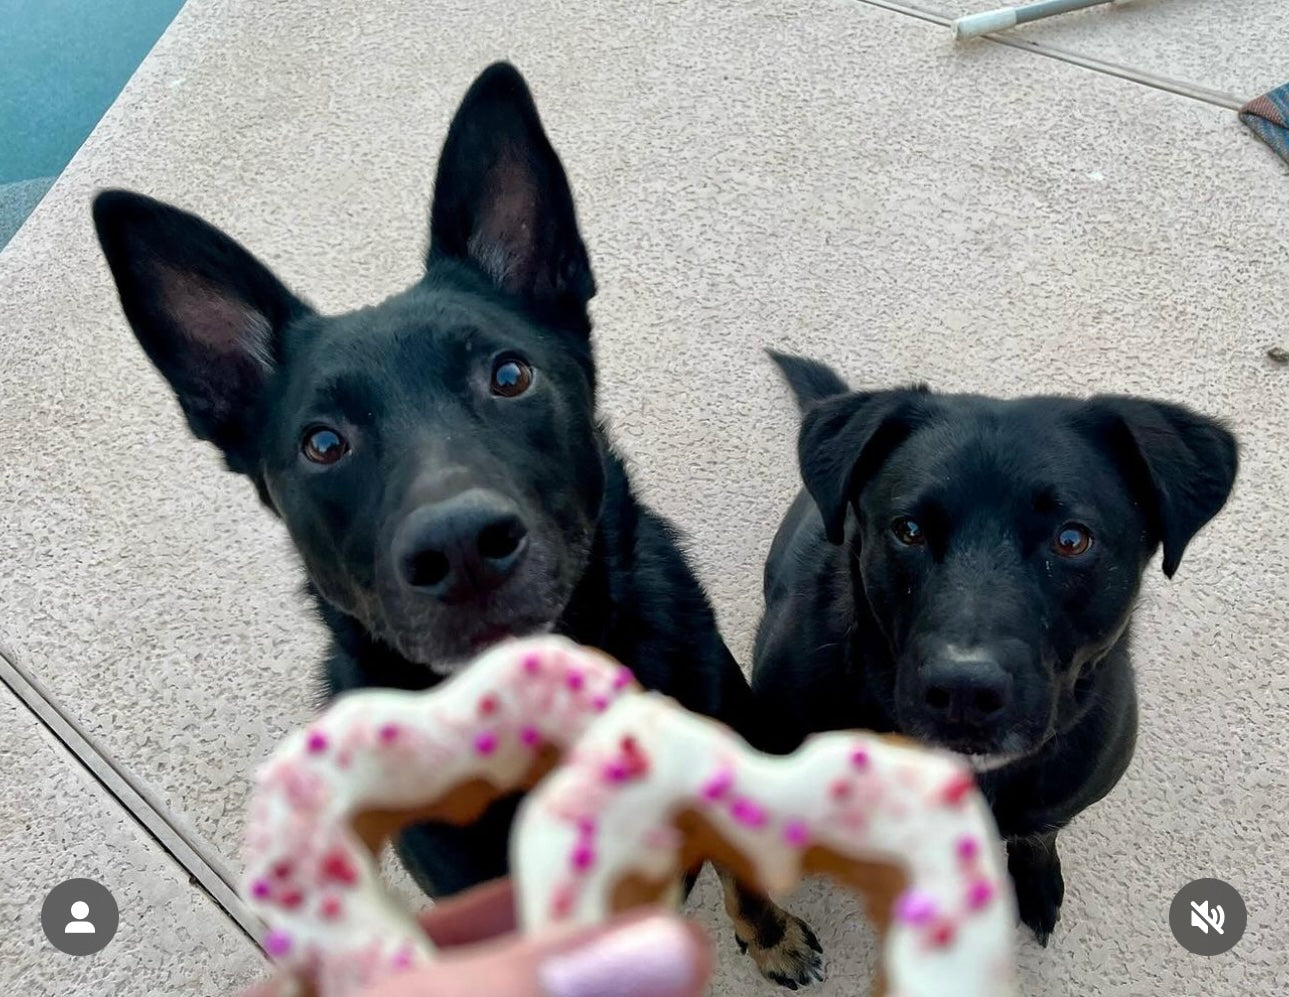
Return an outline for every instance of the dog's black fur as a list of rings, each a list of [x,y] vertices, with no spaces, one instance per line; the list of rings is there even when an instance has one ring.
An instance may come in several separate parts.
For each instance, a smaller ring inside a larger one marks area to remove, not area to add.
[[[857,727],[902,733],[974,756],[979,781],[1006,840],[1021,918],[1045,944],[1058,919],[1064,888],[1055,842],[1058,829],[1111,790],[1128,766],[1135,742],[1137,706],[1129,654],[1129,623],[1145,567],[1162,543],[1164,573],[1171,578],[1189,541],[1226,502],[1237,470],[1237,442],[1219,423],[1176,405],[1130,397],[996,399],[931,393],[926,388],[853,393],[831,369],[801,358],[772,354],[803,409],[798,456],[804,485],[774,539],[763,577],[766,607],[754,651],[753,689],[778,715],[776,750],[789,751],[811,731]]]
[[[141,344],[175,391],[193,433],[223,450],[229,468],[251,478],[263,502],[285,522],[333,641],[326,672],[327,695],[369,686],[427,689],[474,653],[504,637],[552,630],[605,651],[630,666],[642,684],[752,736],[750,688],[717,631],[713,612],[668,523],[635,500],[625,469],[597,422],[589,302],[596,290],[566,177],[522,77],[512,67],[498,63],[472,85],[450,126],[436,176],[425,276],[379,305],[331,318],[317,314],[232,239],[191,215],[133,193],[105,191],[94,202],[94,220],[127,316]],[[440,897],[506,873],[506,838],[518,797],[499,802],[469,828],[419,825],[401,836],[399,853],[422,887]],[[758,896],[739,892],[736,928],[766,974],[792,986],[817,978],[821,965],[810,929]]]

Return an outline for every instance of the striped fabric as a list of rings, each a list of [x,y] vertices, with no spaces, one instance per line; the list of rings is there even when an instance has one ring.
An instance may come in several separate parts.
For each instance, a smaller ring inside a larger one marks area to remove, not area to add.
[[[1239,113],[1241,121],[1285,160],[1289,162],[1289,82],[1250,101],[1242,107]]]

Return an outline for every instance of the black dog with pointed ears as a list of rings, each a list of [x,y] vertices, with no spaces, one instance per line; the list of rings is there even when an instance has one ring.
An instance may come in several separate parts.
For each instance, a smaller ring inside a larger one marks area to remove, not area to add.
[[[373,307],[338,316],[320,316],[232,239],[192,215],[135,194],[111,190],[96,198],[93,217],[127,317],[145,351],[173,387],[194,435],[221,448],[229,468],[250,478],[263,502],[281,518],[295,543],[333,644],[324,672],[329,694],[364,686],[427,689],[484,648],[507,636],[554,631],[603,650],[629,666],[644,686],[671,694],[689,709],[719,718],[751,737],[751,690],[717,631],[714,615],[667,522],[634,500],[626,472],[597,423],[589,303],[596,289],[564,170],[549,142],[526,84],[514,68],[498,63],[471,86],[450,127],[436,176],[425,275],[410,288]],[[441,897],[505,873],[515,798],[499,803],[469,828],[420,825],[401,835],[399,854],[425,890]],[[739,937],[766,976],[792,987],[820,977],[819,946],[805,924],[725,877],[727,902]]]
[[[753,687],[780,719],[769,731],[787,752],[811,731],[856,727],[897,732],[969,755],[1007,845],[1021,918],[1045,944],[1058,919],[1065,889],[1055,843],[1059,829],[1111,790],[1129,765],[1135,743],[1137,704],[1129,653],[1129,625],[1144,571],[1161,544],[1165,575],[1174,575],[1187,544],[1227,501],[1237,470],[1237,441],[1219,422],[1174,404],[1126,396],[996,398],[932,393],[924,389],[853,392],[833,371],[808,359],[772,354],[803,409],[798,455],[805,489],[790,508],[774,540],[765,570],[765,610],[754,653]]]

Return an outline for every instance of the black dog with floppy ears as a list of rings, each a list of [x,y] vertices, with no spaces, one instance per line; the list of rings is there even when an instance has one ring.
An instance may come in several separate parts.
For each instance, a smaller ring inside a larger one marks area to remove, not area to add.
[[[1055,844],[1058,830],[1113,788],[1129,764],[1135,741],[1137,705],[1129,654],[1129,623],[1144,571],[1162,543],[1164,573],[1171,578],[1189,541],[1227,501],[1237,470],[1237,442],[1220,423],[1177,405],[1131,397],[997,399],[912,389],[853,393],[833,371],[812,361],[772,353],[803,409],[798,459],[804,486],[777,532],[764,572],[766,609],[754,651],[753,690],[776,710],[776,750],[789,751],[810,731],[856,727],[898,732],[969,755],[1007,845],[1021,918],[1045,944],[1058,919],[1065,888]]]
[[[104,192],[94,203],[94,220],[127,317],[146,353],[173,387],[194,435],[221,448],[229,468],[250,478],[263,502],[282,519],[296,545],[333,644],[325,670],[327,694],[368,686],[425,689],[499,638],[553,630],[605,651],[629,666],[642,683],[748,734],[752,699],[746,680],[719,635],[710,604],[677,545],[671,526],[634,499],[626,472],[597,423],[589,303],[596,289],[567,180],[521,75],[500,63],[486,70],[469,89],[450,126],[436,176],[425,275],[410,288],[375,306],[335,317],[318,315],[232,239],[191,215],[130,192]],[[399,854],[425,890],[441,897],[505,873],[515,798],[499,803],[468,828],[420,824],[400,836]],[[818,944],[805,924],[725,877],[726,901],[739,937],[766,976],[793,988],[820,977]]]

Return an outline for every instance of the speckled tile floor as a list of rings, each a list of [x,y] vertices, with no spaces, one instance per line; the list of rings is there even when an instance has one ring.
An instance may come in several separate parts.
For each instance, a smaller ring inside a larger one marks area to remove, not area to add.
[[[1024,30],[1036,44],[953,46],[942,20],[965,3],[515,0],[407,5],[190,0],[0,260],[0,654],[38,682],[74,734],[59,740],[50,717],[0,688],[2,752],[0,992],[31,994],[230,994],[262,965],[223,882],[234,868],[249,773],[282,733],[307,718],[320,634],[298,598],[299,573],[280,528],[211,453],[187,440],[176,409],[129,335],[91,233],[88,198],[101,185],[133,186],[198,211],[238,236],[323,309],[347,308],[393,291],[417,273],[434,158],[454,102],[483,64],[508,56],[524,69],[571,175],[602,291],[595,302],[604,412],[648,499],[683,526],[735,653],[746,660],[759,607],[760,565],[795,483],[792,407],[758,352],[769,344],[827,357],[862,384],[926,380],[941,388],[1014,393],[1049,389],[1142,391],[1184,400],[1229,418],[1244,441],[1244,469],[1232,504],[1194,546],[1175,580],[1150,579],[1136,632],[1144,711],[1139,753],[1124,783],[1066,833],[1066,918],[1049,948],[1021,946],[1027,995],[1235,995],[1289,992],[1280,916],[1289,904],[1286,864],[1289,548],[1289,370],[1266,360],[1268,347],[1289,345],[1284,309],[1289,169],[1240,127],[1230,105],[1277,83],[1279,0],[1249,0],[1236,27],[1206,4],[1145,0]],[[1163,912],[1180,883],[1203,874],[1226,877],[1245,893],[1251,927],[1234,953],[1201,962],[1169,936]],[[122,929],[104,953],[78,961],[53,951],[39,932],[39,901],[53,884],[74,874],[100,878],[122,901]],[[873,959],[869,934],[845,895],[812,885],[791,902],[817,928],[830,956],[822,997],[863,994]],[[772,993],[723,942],[714,994]],[[711,883],[694,896],[694,914],[728,943]]]

